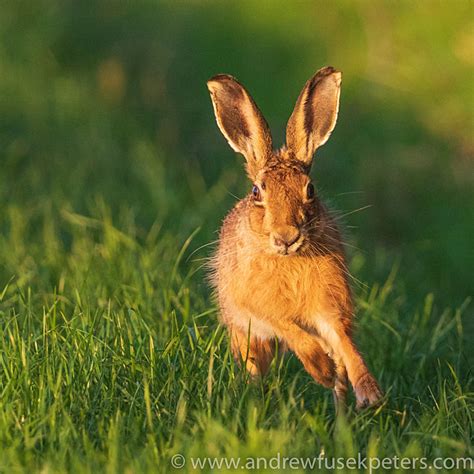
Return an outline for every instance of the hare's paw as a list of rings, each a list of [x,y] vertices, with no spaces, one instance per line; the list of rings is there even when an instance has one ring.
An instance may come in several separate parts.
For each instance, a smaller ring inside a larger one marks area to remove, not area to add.
[[[380,401],[383,396],[382,392],[373,376],[368,372],[359,379],[354,388],[357,404],[356,403],[357,409],[360,409],[376,405]]]

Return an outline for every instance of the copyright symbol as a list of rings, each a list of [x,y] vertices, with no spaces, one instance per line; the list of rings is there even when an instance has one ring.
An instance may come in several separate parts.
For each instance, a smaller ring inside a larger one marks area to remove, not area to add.
[[[185,457],[181,454],[176,454],[172,456],[171,460],[171,464],[173,468],[180,469],[184,467],[186,461]]]

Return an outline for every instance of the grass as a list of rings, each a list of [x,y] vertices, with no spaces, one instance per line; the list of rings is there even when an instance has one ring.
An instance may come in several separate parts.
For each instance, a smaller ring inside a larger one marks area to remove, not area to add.
[[[398,274],[394,269],[383,283],[370,283],[358,289],[359,323],[359,344],[388,394],[385,404],[377,410],[357,413],[350,410],[346,419],[335,420],[330,393],[316,386],[292,355],[273,365],[270,375],[261,384],[248,385],[245,374],[233,363],[226,334],[217,323],[214,305],[210,305],[198,263],[185,260],[193,244],[191,238],[182,244],[151,227],[141,238],[129,216],[114,224],[106,210],[98,210],[94,218],[64,212],[59,220],[43,214],[41,227],[29,235],[26,214],[17,209],[10,214],[8,231],[2,235],[0,247],[1,260],[19,269],[0,293],[1,338],[0,343],[2,413],[0,419],[0,472],[94,472],[169,472],[171,455],[210,456],[317,456],[324,450],[327,456],[355,456],[359,451],[373,456],[442,457],[472,456],[473,377],[468,358],[469,343],[463,322],[465,308],[439,309],[432,294],[413,304],[397,288]],[[65,233],[67,244],[53,237],[59,232]]]
[[[379,2],[376,8],[369,2],[302,2],[290,12],[286,2],[244,1],[219,6],[163,2],[73,2],[2,2],[0,17],[0,473],[170,472],[172,456],[180,452],[188,459],[183,472],[192,471],[191,456],[295,457],[366,455],[384,457],[473,457],[473,338],[474,333],[472,236],[474,232],[472,49],[472,5],[468,2]],[[387,394],[383,407],[335,418],[331,394],[314,383],[293,355],[274,363],[266,380],[252,386],[230,355],[227,335],[219,324],[202,265],[224,214],[248,189],[240,157],[234,158],[215,126],[204,82],[216,72],[231,72],[247,86],[266,115],[278,143],[300,88],[316,69],[329,63],[344,71],[341,110],[335,132],[316,158],[313,173],[319,192],[344,216],[347,243],[357,305],[358,344]]]

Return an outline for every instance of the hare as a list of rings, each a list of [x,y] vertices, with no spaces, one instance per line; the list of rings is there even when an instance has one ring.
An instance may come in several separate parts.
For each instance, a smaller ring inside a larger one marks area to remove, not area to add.
[[[315,150],[328,140],[337,120],[342,74],[331,67],[324,67],[308,80],[298,98],[286,130],[286,145],[274,151],[269,126],[246,89],[232,75],[218,74],[207,82],[218,126],[232,148],[245,157],[247,174],[253,184],[250,193],[236,204],[223,222],[217,251],[212,260],[212,284],[216,291],[222,323],[229,329],[233,357],[244,363],[251,376],[264,375],[274,356],[277,342],[295,353],[311,376],[322,385],[332,389],[338,404],[344,405],[349,380],[353,387],[358,408],[375,405],[383,394],[351,338],[354,310],[343,248],[335,221],[319,198],[309,174]]]

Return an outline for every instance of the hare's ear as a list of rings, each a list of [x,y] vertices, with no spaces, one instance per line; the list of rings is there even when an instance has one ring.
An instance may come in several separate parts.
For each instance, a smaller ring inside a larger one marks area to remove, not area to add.
[[[304,162],[307,166],[311,164],[314,152],[327,141],[336,123],[338,113],[341,79],[341,73],[329,66],[318,71],[305,85],[296,103],[295,108],[287,124],[286,137],[287,147],[299,161]]]
[[[247,162],[247,171],[251,179],[254,179],[259,170],[264,167],[272,152],[272,139],[268,125],[252,98],[241,84],[230,75],[221,74],[213,77],[207,83],[210,93],[218,126],[232,148],[237,152],[243,154]]]

